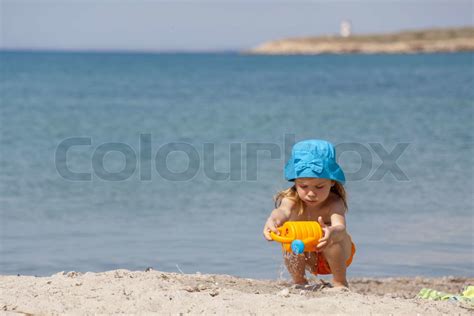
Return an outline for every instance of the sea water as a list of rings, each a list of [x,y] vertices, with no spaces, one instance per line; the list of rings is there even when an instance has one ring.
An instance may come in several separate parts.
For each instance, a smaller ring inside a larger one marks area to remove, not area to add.
[[[473,276],[473,142],[474,70],[472,53],[399,55],[252,56],[236,54],[184,54],[1,52],[0,274],[49,275],[58,271],[101,271],[120,268],[142,270],[148,267],[166,271],[192,273],[219,273],[258,278],[279,278],[282,258],[279,244],[265,241],[262,235],[264,222],[273,208],[272,196],[290,185],[283,177],[283,169],[288,150],[295,141],[311,138],[327,139],[337,145],[339,162],[346,172],[349,207],[347,226],[358,249],[348,276],[449,275]],[[78,179],[70,176],[82,173]]]

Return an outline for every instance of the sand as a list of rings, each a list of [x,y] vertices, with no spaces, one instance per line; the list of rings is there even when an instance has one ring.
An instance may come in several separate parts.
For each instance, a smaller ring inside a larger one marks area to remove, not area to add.
[[[60,272],[49,277],[23,276],[0,276],[0,310],[4,313],[45,314],[146,313],[169,314],[280,314],[284,313],[299,314],[318,314],[365,315],[370,314],[419,315],[473,315],[474,309],[458,302],[442,301],[432,301],[416,298],[416,295],[423,286],[458,294],[465,285],[474,284],[474,278],[447,277],[439,278],[358,278],[350,279],[350,290],[346,291],[324,285],[317,279],[313,279],[311,287],[302,288],[293,286],[284,280],[256,280],[224,275],[166,273],[150,269],[146,271],[115,270],[97,273]]]

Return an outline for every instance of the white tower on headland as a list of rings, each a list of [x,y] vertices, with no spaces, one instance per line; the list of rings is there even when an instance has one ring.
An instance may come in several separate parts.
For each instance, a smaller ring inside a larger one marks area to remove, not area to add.
[[[340,33],[341,37],[348,37],[350,36],[352,31],[351,28],[352,28],[351,23],[349,20],[342,20],[340,26]]]

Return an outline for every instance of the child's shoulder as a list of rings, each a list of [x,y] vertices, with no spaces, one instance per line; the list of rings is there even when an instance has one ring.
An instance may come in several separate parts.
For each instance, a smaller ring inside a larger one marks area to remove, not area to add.
[[[332,191],[328,197],[327,204],[327,206],[330,211],[330,213],[337,213],[343,215],[346,213],[347,209],[343,199],[337,194],[333,192]]]
[[[291,211],[295,208],[296,204],[297,203],[293,200],[287,197],[283,197],[281,200],[279,207],[281,209],[288,210],[286,211]]]

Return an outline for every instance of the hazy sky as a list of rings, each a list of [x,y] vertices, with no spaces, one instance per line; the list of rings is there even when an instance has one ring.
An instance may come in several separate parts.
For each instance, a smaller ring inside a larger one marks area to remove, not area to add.
[[[465,26],[474,24],[473,9],[474,1],[449,0],[445,1],[390,1],[386,0],[370,1],[302,1],[298,0],[284,1],[259,0],[181,1],[105,0],[0,0],[0,48],[17,49],[143,50],[199,50],[203,51],[222,50],[238,50],[252,47],[264,41],[285,37],[330,34],[338,33],[341,20],[348,19],[352,21],[354,33],[377,33],[419,28]]]

